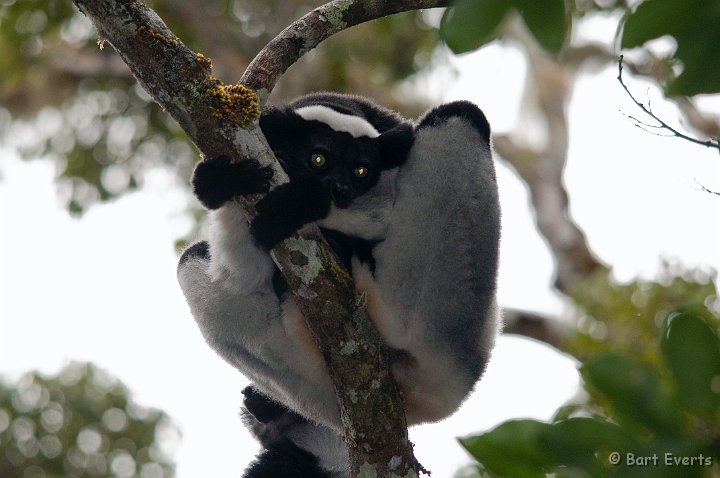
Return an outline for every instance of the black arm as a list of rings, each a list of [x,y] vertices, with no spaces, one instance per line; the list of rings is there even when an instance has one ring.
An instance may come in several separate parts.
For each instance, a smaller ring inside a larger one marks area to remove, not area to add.
[[[257,160],[248,160],[233,164],[229,156],[223,155],[197,163],[192,179],[193,191],[203,205],[209,209],[218,209],[226,202],[237,196],[259,193],[266,193],[269,189],[269,180],[272,176],[273,172],[270,166],[262,167]]]
[[[319,220],[327,216],[330,210],[331,200],[330,194],[326,191],[319,179],[312,177],[296,178],[278,187],[266,195],[256,206],[257,216],[251,221],[251,232],[260,246],[269,251],[278,243],[291,236],[305,224]]]

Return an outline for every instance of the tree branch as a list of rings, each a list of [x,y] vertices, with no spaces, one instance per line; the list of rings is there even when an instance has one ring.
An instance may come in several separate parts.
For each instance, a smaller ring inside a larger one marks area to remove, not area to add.
[[[312,11],[285,29],[260,52],[256,55],[239,82],[258,92],[263,100],[263,91],[270,92],[281,75],[302,56],[332,35],[352,26],[389,15],[406,11],[447,6],[450,0],[410,0],[394,1],[368,0],[362,1],[334,0]]]
[[[410,0],[387,2],[376,0],[337,0],[315,10],[290,26],[262,51],[243,76],[244,85],[225,85],[211,75],[211,60],[189,50],[167,27],[154,12],[138,0],[72,0],[95,25],[102,42],[108,41],[121,56],[141,85],[179,124],[206,158],[228,153],[237,160],[252,158],[274,167],[274,187],[288,180],[275,159],[257,125],[260,104],[264,102],[281,74],[301,56],[329,36],[351,26],[397,12],[445,5],[446,1]],[[417,476],[416,463],[408,437],[401,399],[390,373],[384,344],[368,318],[363,301],[357,296],[351,278],[340,266],[315,225],[309,225],[273,249],[272,255],[286,279],[328,365],[336,389],[346,442],[349,448],[351,476],[409,476]],[[238,199],[250,219],[258,197]]]
[[[504,308],[502,313],[503,321],[503,328],[502,333],[508,335],[516,335],[532,339],[550,346],[564,353],[569,354],[568,345],[568,340],[573,332],[573,328],[557,319],[546,316],[533,312],[523,310],[508,308]]]
[[[650,105],[646,106],[634,97],[624,82],[622,77],[623,69],[623,56],[621,55],[618,61],[618,74],[617,78],[623,89],[631,99],[644,113],[658,123],[655,125],[645,123],[631,116],[630,117],[640,128],[646,131],[645,127],[656,128],[665,130],[671,133],[666,136],[677,137],[695,144],[716,149],[720,152],[720,141],[716,138],[705,140],[701,140],[682,133],[678,131],[659,118],[656,114],[652,112]],[[651,132],[653,135],[658,133]]]

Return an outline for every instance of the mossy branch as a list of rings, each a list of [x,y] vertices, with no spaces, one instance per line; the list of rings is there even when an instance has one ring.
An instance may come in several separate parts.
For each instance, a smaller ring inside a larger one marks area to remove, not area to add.
[[[282,73],[305,53],[333,34],[351,26],[398,12],[446,5],[447,1],[431,0],[336,0],[316,9],[290,26],[257,55],[238,85],[225,85],[214,77],[210,60],[186,47],[151,9],[138,0],[73,0],[76,6],[93,21],[102,42],[109,42],[121,56],[144,89],[176,120],[206,158],[228,153],[239,161],[251,158],[274,167],[274,186],[286,182],[287,178],[272,154],[257,124],[260,109]],[[367,316],[364,304],[357,296],[350,276],[338,265],[334,254],[312,224],[274,249],[272,255],[288,282],[328,365],[335,387],[350,457],[351,476],[398,477],[417,476],[417,466],[408,437],[401,399],[390,373],[385,348]],[[249,218],[254,215],[254,205],[259,196],[239,199]]]

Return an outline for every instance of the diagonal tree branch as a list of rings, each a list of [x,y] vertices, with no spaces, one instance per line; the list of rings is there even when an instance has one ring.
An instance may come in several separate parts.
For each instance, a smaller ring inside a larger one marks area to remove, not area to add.
[[[537,313],[524,310],[509,308],[503,308],[502,314],[503,320],[503,334],[512,335],[516,335],[538,341],[556,349],[561,353],[572,354],[568,346],[568,342],[574,331],[573,327],[555,317],[552,317]]]
[[[285,29],[260,52],[251,63],[239,82],[258,92],[262,97],[263,90],[270,92],[281,75],[304,54],[332,35],[345,29],[370,20],[406,11],[447,6],[450,0],[406,0],[389,2],[380,0],[350,1],[345,0],[334,0],[312,11]]]
[[[109,42],[128,65],[140,84],[180,125],[205,157],[228,153],[238,160],[252,158],[274,167],[274,186],[287,181],[257,125],[260,109],[280,75],[301,56],[329,36],[347,27],[397,12],[446,5],[444,0],[401,0],[390,2],[375,0],[336,0],[315,10],[290,26],[262,51],[243,76],[244,85],[225,85],[211,75],[211,60],[189,50],[167,27],[157,15],[139,0],[72,0],[95,25],[102,42]],[[370,322],[362,300],[357,297],[350,276],[338,265],[315,225],[310,225],[275,248],[272,255],[285,277],[329,367],[335,387],[350,457],[351,476],[395,476],[417,476],[417,468],[408,437],[401,399],[390,374],[383,344]],[[238,200],[250,218],[254,215],[254,205],[259,197]]]

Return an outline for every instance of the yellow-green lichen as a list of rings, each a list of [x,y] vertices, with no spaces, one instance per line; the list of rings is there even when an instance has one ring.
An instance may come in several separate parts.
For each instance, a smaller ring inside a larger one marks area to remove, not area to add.
[[[331,25],[331,31],[336,32],[346,28],[347,24],[343,19],[344,13],[354,2],[354,0],[344,0],[336,3],[330,8],[320,14],[318,19],[327,22]]]
[[[368,463],[364,463],[360,466],[358,474],[358,478],[377,478],[378,475],[376,466]]]
[[[346,342],[341,346],[340,353],[343,355],[350,355],[355,354],[358,350],[358,344],[355,340],[351,340]]]
[[[345,280],[349,279],[350,276],[346,269],[336,260],[332,260],[330,256],[322,249],[318,249],[321,254],[320,259],[322,263],[329,266],[330,274],[335,277],[341,277]]]
[[[212,69],[212,64],[211,60],[203,55],[203,54],[198,52],[196,55],[197,60],[200,65],[204,68]]]
[[[383,398],[384,401],[388,411],[390,414],[395,415],[397,414],[397,406],[396,395],[394,394],[391,395],[387,393],[384,393]]]
[[[249,127],[260,115],[260,111],[258,103],[258,98],[254,91],[240,84],[230,85],[225,84],[213,77],[210,77],[210,86],[206,93],[212,110],[212,114],[216,119],[238,124],[244,127]]]
[[[346,269],[336,261],[331,261],[329,256],[323,254],[322,263],[329,264],[330,268],[330,272],[333,276],[338,277],[342,277],[344,280],[350,277]]]
[[[136,35],[140,36],[142,35],[146,35],[152,38],[157,41],[173,45],[179,44],[177,38],[172,38],[155,31],[151,30],[145,26],[141,26],[136,30]]]
[[[357,404],[358,402],[358,396],[356,391],[354,390],[349,390],[348,393],[348,397],[353,404]]]

